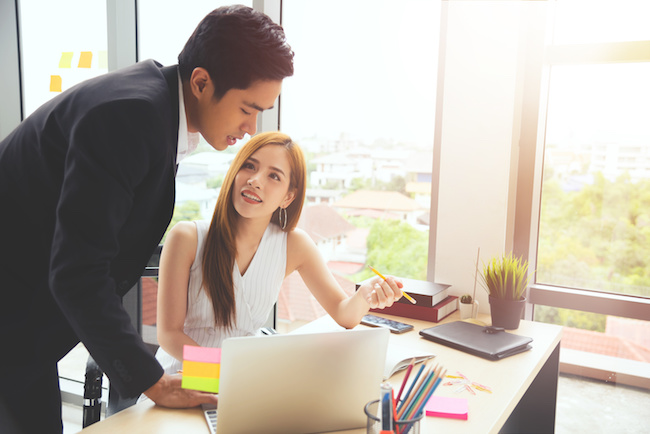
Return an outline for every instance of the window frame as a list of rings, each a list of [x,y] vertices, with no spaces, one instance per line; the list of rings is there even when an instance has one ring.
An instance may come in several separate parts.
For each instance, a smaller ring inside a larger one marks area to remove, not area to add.
[[[0,56],[3,60],[0,64],[0,93],[4,97],[0,106],[0,139],[6,137],[21,121],[23,117],[21,70],[20,56],[19,16],[18,0],[0,2]]]
[[[517,179],[517,197],[515,206],[516,210],[513,231],[514,253],[528,258],[530,264],[536,264],[538,242],[545,140],[546,115],[551,68],[559,65],[650,62],[650,41],[631,41],[627,42],[549,45],[543,49],[544,56],[542,63],[527,68],[524,80],[524,97],[531,101],[536,101],[537,113],[531,112],[522,116],[521,128],[522,134],[521,151],[516,173]],[[635,319],[646,320],[650,319],[650,298],[544,284],[533,283],[529,288],[529,302],[525,314],[525,319],[533,320],[534,305],[542,305]]]

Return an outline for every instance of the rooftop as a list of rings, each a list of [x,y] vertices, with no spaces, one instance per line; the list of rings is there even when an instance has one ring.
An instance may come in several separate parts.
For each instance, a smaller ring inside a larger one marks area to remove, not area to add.
[[[392,191],[381,191],[359,190],[346,196],[341,200],[336,202],[333,206],[341,208],[362,209],[389,211],[394,211],[405,212],[421,210],[422,206],[416,201],[398,192]]]

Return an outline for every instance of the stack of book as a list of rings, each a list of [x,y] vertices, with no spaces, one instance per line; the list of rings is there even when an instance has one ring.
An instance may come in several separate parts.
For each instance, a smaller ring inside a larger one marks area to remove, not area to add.
[[[413,304],[404,297],[401,298],[390,307],[382,309],[371,309],[371,312],[383,313],[387,314],[428,321],[438,322],[458,309],[458,296],[449,295],[447,291],[450,285],[429,282],[405,278],[400,278],[404,285],[402,290],[412,297],[417,303]],[[364,282],[356,284],[357,290]]]

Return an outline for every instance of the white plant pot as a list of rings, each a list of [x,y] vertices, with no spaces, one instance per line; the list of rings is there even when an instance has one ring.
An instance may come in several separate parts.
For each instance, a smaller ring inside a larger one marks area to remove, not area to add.
[[[476,318],[478,314],[479,309],[479,305],[478,301],[474,301],[470,304],[463,303],[459,303],[460,316],[462,320],[463,319]]]

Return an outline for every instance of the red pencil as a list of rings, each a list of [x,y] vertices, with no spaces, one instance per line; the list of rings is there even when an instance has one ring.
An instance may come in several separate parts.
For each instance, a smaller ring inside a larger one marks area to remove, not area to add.
[[[391,390],[392,396],[391,395],[392,400],[393,416],[393,421],[395,430],[395,434],[400,434],[400,430],[398,425],[397,424],[397,418],[396,403],[395,399],[394,390]]]
[[[404,389],[410,374],[413,368],[415,362],[415,358],[413,358],[408,367],[404,378],[398,393],[397,395],[396,402],[399,402],[402,393]]]

